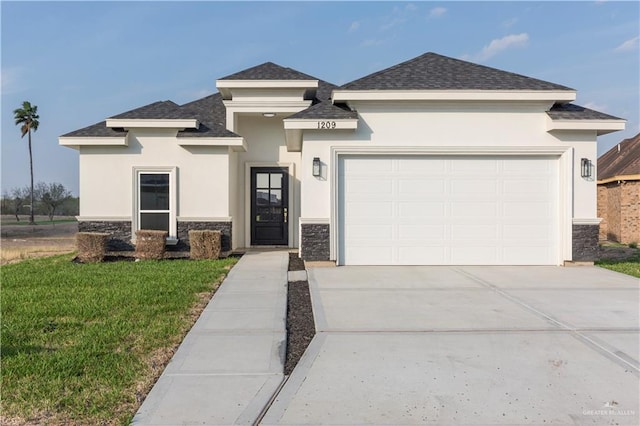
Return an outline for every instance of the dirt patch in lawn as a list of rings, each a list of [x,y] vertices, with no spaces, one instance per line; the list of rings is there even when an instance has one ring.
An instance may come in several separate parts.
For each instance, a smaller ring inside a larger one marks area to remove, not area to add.
[[[288,283],[287,308],[287,347],[284,374],[289,376],[297,364],[316,333],[311,301],[308,281],[297,281]],[[296,253],[290,253],[289,266],[289,271],[304,270],[304,262],[298,257]]]
[[[605,242],[600,244],[599,260],[604,261],[626,261],[638,259],[640,256],[640,249],[636,248],[632,248],[621,244],[609,242]]]
[[[35,225],[3,225],[0,234],[1,253],[0,264],[12,263],[30,258],[48,256],[58,254],[67,253],[75,250],[75,236],[78,231],[78,226],[77,222],[66,222],[64,223],[43,224]]]

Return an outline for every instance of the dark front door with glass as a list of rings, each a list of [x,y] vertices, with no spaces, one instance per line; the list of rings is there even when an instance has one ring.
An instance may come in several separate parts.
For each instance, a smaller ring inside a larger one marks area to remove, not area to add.
[[[251,168],[251,245],[288,245],[288,170],[284,168],[260,168]]]

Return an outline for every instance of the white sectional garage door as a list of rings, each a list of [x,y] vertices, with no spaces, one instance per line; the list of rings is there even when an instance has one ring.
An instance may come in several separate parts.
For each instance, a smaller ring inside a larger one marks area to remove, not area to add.
[[[558,158],[542,156],[371,156],[339,156],[338,187],[338,237],[339,263],[349,265],[554,265],[558,263],[559,239],[559,225]]]

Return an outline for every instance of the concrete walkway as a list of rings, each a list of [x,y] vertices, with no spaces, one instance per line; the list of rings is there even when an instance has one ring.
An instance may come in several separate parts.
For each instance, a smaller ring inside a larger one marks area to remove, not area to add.
[[[190,424],[211,425],[254,424],[282,383],[286,344],[286,303],[288,252],[284,251],[247,252],[231,271],[181,345],[133,419],[133,425],[175,425]]]

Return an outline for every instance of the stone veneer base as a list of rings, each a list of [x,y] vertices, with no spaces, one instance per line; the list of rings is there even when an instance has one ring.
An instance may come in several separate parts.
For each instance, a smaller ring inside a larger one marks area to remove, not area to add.
[[[597,260],[599,255],[599,225],[578,225],[574,224],[572,227],[572,257],[574,262],[579,262],[583,261],[590,262]]]
[[[328,261],[330,256],[330,228],[329,224],[309,224],[301,224],[301,258],[306,261]]]
[[[132,236],[131,230],[132,226],[131,221],[79,221],[78,226],[79,232],[94,232],[107,233],[111,235],[108,240],[107,251],[130,251],[135,250],[135,245],[131,242]],[[168,251],[190,251],[188,231],[191,230],[217,230],[221,231],[221,248],[222,252],[227,252],[231,250],[231,236],[232,222],[178,222],[177,227],[177,236],[179,240],[175,246],[167,246]]]
[[[131,241],[132,237],[131,231],[132,227],[131,221],[80,221],[78,224],[78,232],[91,232],[108,233],[110,236],[107,242],[107,251],[130,251],[135,249],[135,248]]]
[[[202,221],[194,222],[188,221],[190,222],[178,222],[177,229],[177,236],[179,240],[178,243],[172,250],[182,250],[186,251],[190,249],[189,238],[188,234],[190,230],[217,230],[221,232],[221,252],[227,252],[231,250],[232,222],[212,222]]]

